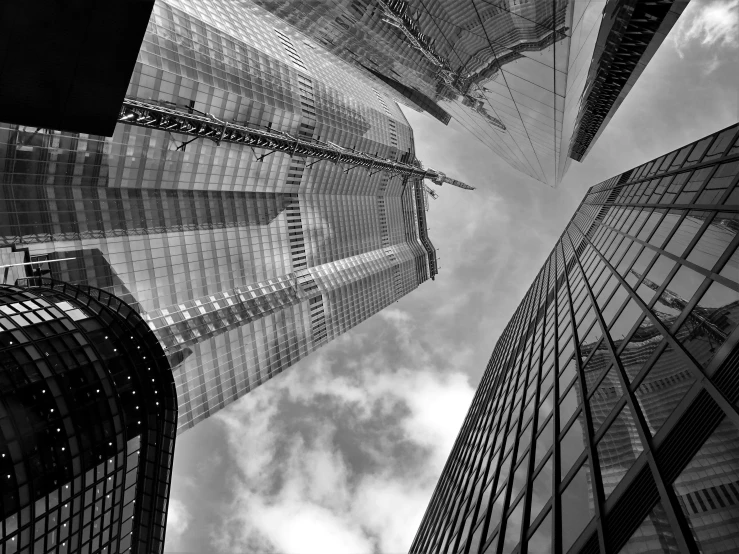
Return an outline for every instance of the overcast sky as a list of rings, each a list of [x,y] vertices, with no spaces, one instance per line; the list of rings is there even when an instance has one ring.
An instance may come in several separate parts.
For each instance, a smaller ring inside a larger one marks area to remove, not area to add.
[[[398,302],[177,438],[166,545],[167,553],[391,554],[407,552],[495,342],[588,188],[601,181],[739,120],[739,0],[693,0],[583,164],[573,163],[561,186],[555,190],[515,172],[452,122],[448,128],[427,116],[406,111],[415,134],[419,159],[479,188],[472,193],[444,185],[429,212],[430,237],[439,251],[440,274]]]

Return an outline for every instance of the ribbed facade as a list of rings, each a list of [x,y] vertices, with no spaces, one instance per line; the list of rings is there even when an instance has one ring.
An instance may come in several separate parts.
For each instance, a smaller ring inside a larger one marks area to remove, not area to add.
[[[565,0],[334,0],[307,2],[303,0],[254,0],[259,4],[293,25],[333,53],[400,93],[405,103],[422,109],[446,124],[450,116],[515,169],[553,187],[561,181],[573,158],[581,162],[686,6],[687,0],[644,2],[637,0],[612,0],[593,2]]]
[[[739,550],[739,207],[739,126],[735,125],[591,187],[498,342],[412,546],[411,553],[519,554],[566,553],[725,553]]]
[[[270,150],[119,123],[112,139],[0,124],[0,257],[16,279],[21,262],[32,262],[58,280],[102,288],[134,305],[160,339],[173,367],[179,402],[179,429],[188,428],[283,370],[318,347],[412,290],[435,272],[418,193],[421,181]],[[250,3],[157,1],[126,96],[182,111],[311,139],[405,163],[415,162],[412,131],[397,105],[360,73],[298,35],[285,23]]]

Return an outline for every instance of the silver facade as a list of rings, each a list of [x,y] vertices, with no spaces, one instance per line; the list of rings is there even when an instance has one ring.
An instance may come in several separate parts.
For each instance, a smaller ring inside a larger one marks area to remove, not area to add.
[[[10,283],[28,268],[40,268],[58,280],[101,287],[135,305],[161,340],[173,364],[179,402],[179,430],[187,429],[410,291],[434,273],[424,244],[425,220],[418,207],[420,181],[257,148],[210,141],[119,123],[112,139],[4,124],[0,126],[0,155],[3,164],[0,191],[0,265],[13,266],[0,276]],[[331,143],[397,161],[414,162],[413,133],[395,102],[369,79],[299,35],[279,19],[249,3],[171,1],[156,4],[127,93],[130,98]]]

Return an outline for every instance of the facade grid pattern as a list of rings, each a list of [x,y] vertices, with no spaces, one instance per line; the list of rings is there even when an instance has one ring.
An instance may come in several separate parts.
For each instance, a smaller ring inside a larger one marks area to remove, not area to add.
[[[591,187],[498,342],[411,548],[413,554],[450,553],[476,554],[733,552],[739,547],[739,187],[739,126],[735,125]]]

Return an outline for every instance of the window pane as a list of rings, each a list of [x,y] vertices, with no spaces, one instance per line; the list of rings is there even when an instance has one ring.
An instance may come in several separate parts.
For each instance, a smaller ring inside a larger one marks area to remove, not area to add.
[[[710,204],[717,203],[733,180],[739,170],[739,161],[732,162],[721,164],[695,202],[699,204]]]
[[[614,294],[609,301],[602,313],[606,325],[610,325],[613,321],[614,316],[621,307],[628,296],[628,293],[623,286],[619,286]]]
[[[629,273],[625,278],[629,284],[633,286],[631,276],[635,274],[643,275],[646,269],[649,265],[656,255],[656,252],[646,246],[637,259]]]
[[[573,424],[568,430],[562,439],[560,445],[561,469],[561,478],[565,477],[575,462],[585,449],[587,431],[583,415],[582,414],[576,418]]]
[[[625,546],[620,549],[618,554],[678,554],[680,551],[676,541],[675,536],[661,502],[658,502],[631,537]]]
[[[674,211],[667,214],[654,232],[649,241],[651,244],[657,247],[661,247],[667,237],[679,220],[684,211]]]
[[[683,265],[677,272],[658,299],[654,305],[652,310],[665,326],[669,328],[703,282],[706,277]]]
[[[719,258],[724,252],[737,233],[736,223],[739,223],[737,214],[731,214],[735,217],[725,217],[730,214],[719,214],[717,216],[707,228],[703,235],[693,248],[687,258],[687,260],[707,269],[711,269]]]
[[[674,261],[664,256],[660,255],[655,262],[636,291],[642,300],[648,304],[676,264]]]
[[[576,359],[573,357],[562,370],[559,379],[559,390],[566,390],[567,386],[571,383],[574,378],[576,374]]]
[[[504,543],[502,550],[502,554],[509,554],[518,544],[520,540],[521,527],[521,523],[523,512],[524,501],[520,501],[507,520]]]
[[[739,504],[736,500],[736,484],[739,480],[739,432],[729,419],[725,418],[704,444],[674,483],[674,488],[699,549],[705,553],[739,552]]]
[[[552,554],[552,511],[550,510],[547,516],[543,519],[541,523],[529,540],[528,543],[528,551],[532,554]]]
[[[680,328],[677,333],[677,337],[683,345],[703,367],[707,366],[713,358],[716,351],[726,340],[739,323],[739,310],[736,309],[735,304],[739,299],[739,293],[714,281]]]
[[[553,457],[550,457],[534,480],[533,484],[532,493],[530,515],[530,521],[534,521],[543,507],[548,502],[552,495],[553,463]]]
[[[712,137],[706,137],[697,143],[694,148],[691,152],[685,164],[686,167],[694,164],[700,161],[702,157],[712,140]]]
[[[534,468],[536,468],[549,450],[553,441],[553,418],[549,420],[544,429],[537,439],[536,445],[535,462]]]
[[[623,396],[623,390],[619,378],[616,366],[612,366],[599,385],[589,402],[593,423],[594,432],[597,433],[618,401]]]
[[[599,442],[597,448],[605,497],[609,496],[635,461],[643,449],[630,409],[627,404]]]
[[[636,392],[636,396],[652,435],[656,434],[685,394],[695,382],[695,378],[683,356],[677,353],[668,343],[665,349],[658,358],[643,380]]]
[[[681,257],[690,242],[691,242],[703,224],[704,220],[711,212],[691,211],[687,217],[682,221],[673,235],[665,247],[666,251]]]
[[[631,299],[609,330],[609,333],[614,343],[624,338],[634,325],[638,319],[642,317],[644,313],[634,300]]]
[[[579,403],[577,382],[574,384],[560,404],[560,424],[565,425],[576,410]]]
[[[588,524],[594,515],[594,501],[591,482],[590,467],[587,459],[561,495],[561,504],[568,508],[562,511],[562,552],[567,552]]]
[[[651,318],[645,318],[635,330],[623,348],[619,355],[627,376],[630,382],[638,375],[643,365],[655,349],[660,345],[663,340],[663,336],[653,324]]]
[[[553,387],[549,392],[540,406],[539,411],[539,420],[542,421],[546,419],[552,411],[554,402],[554,389]]]

